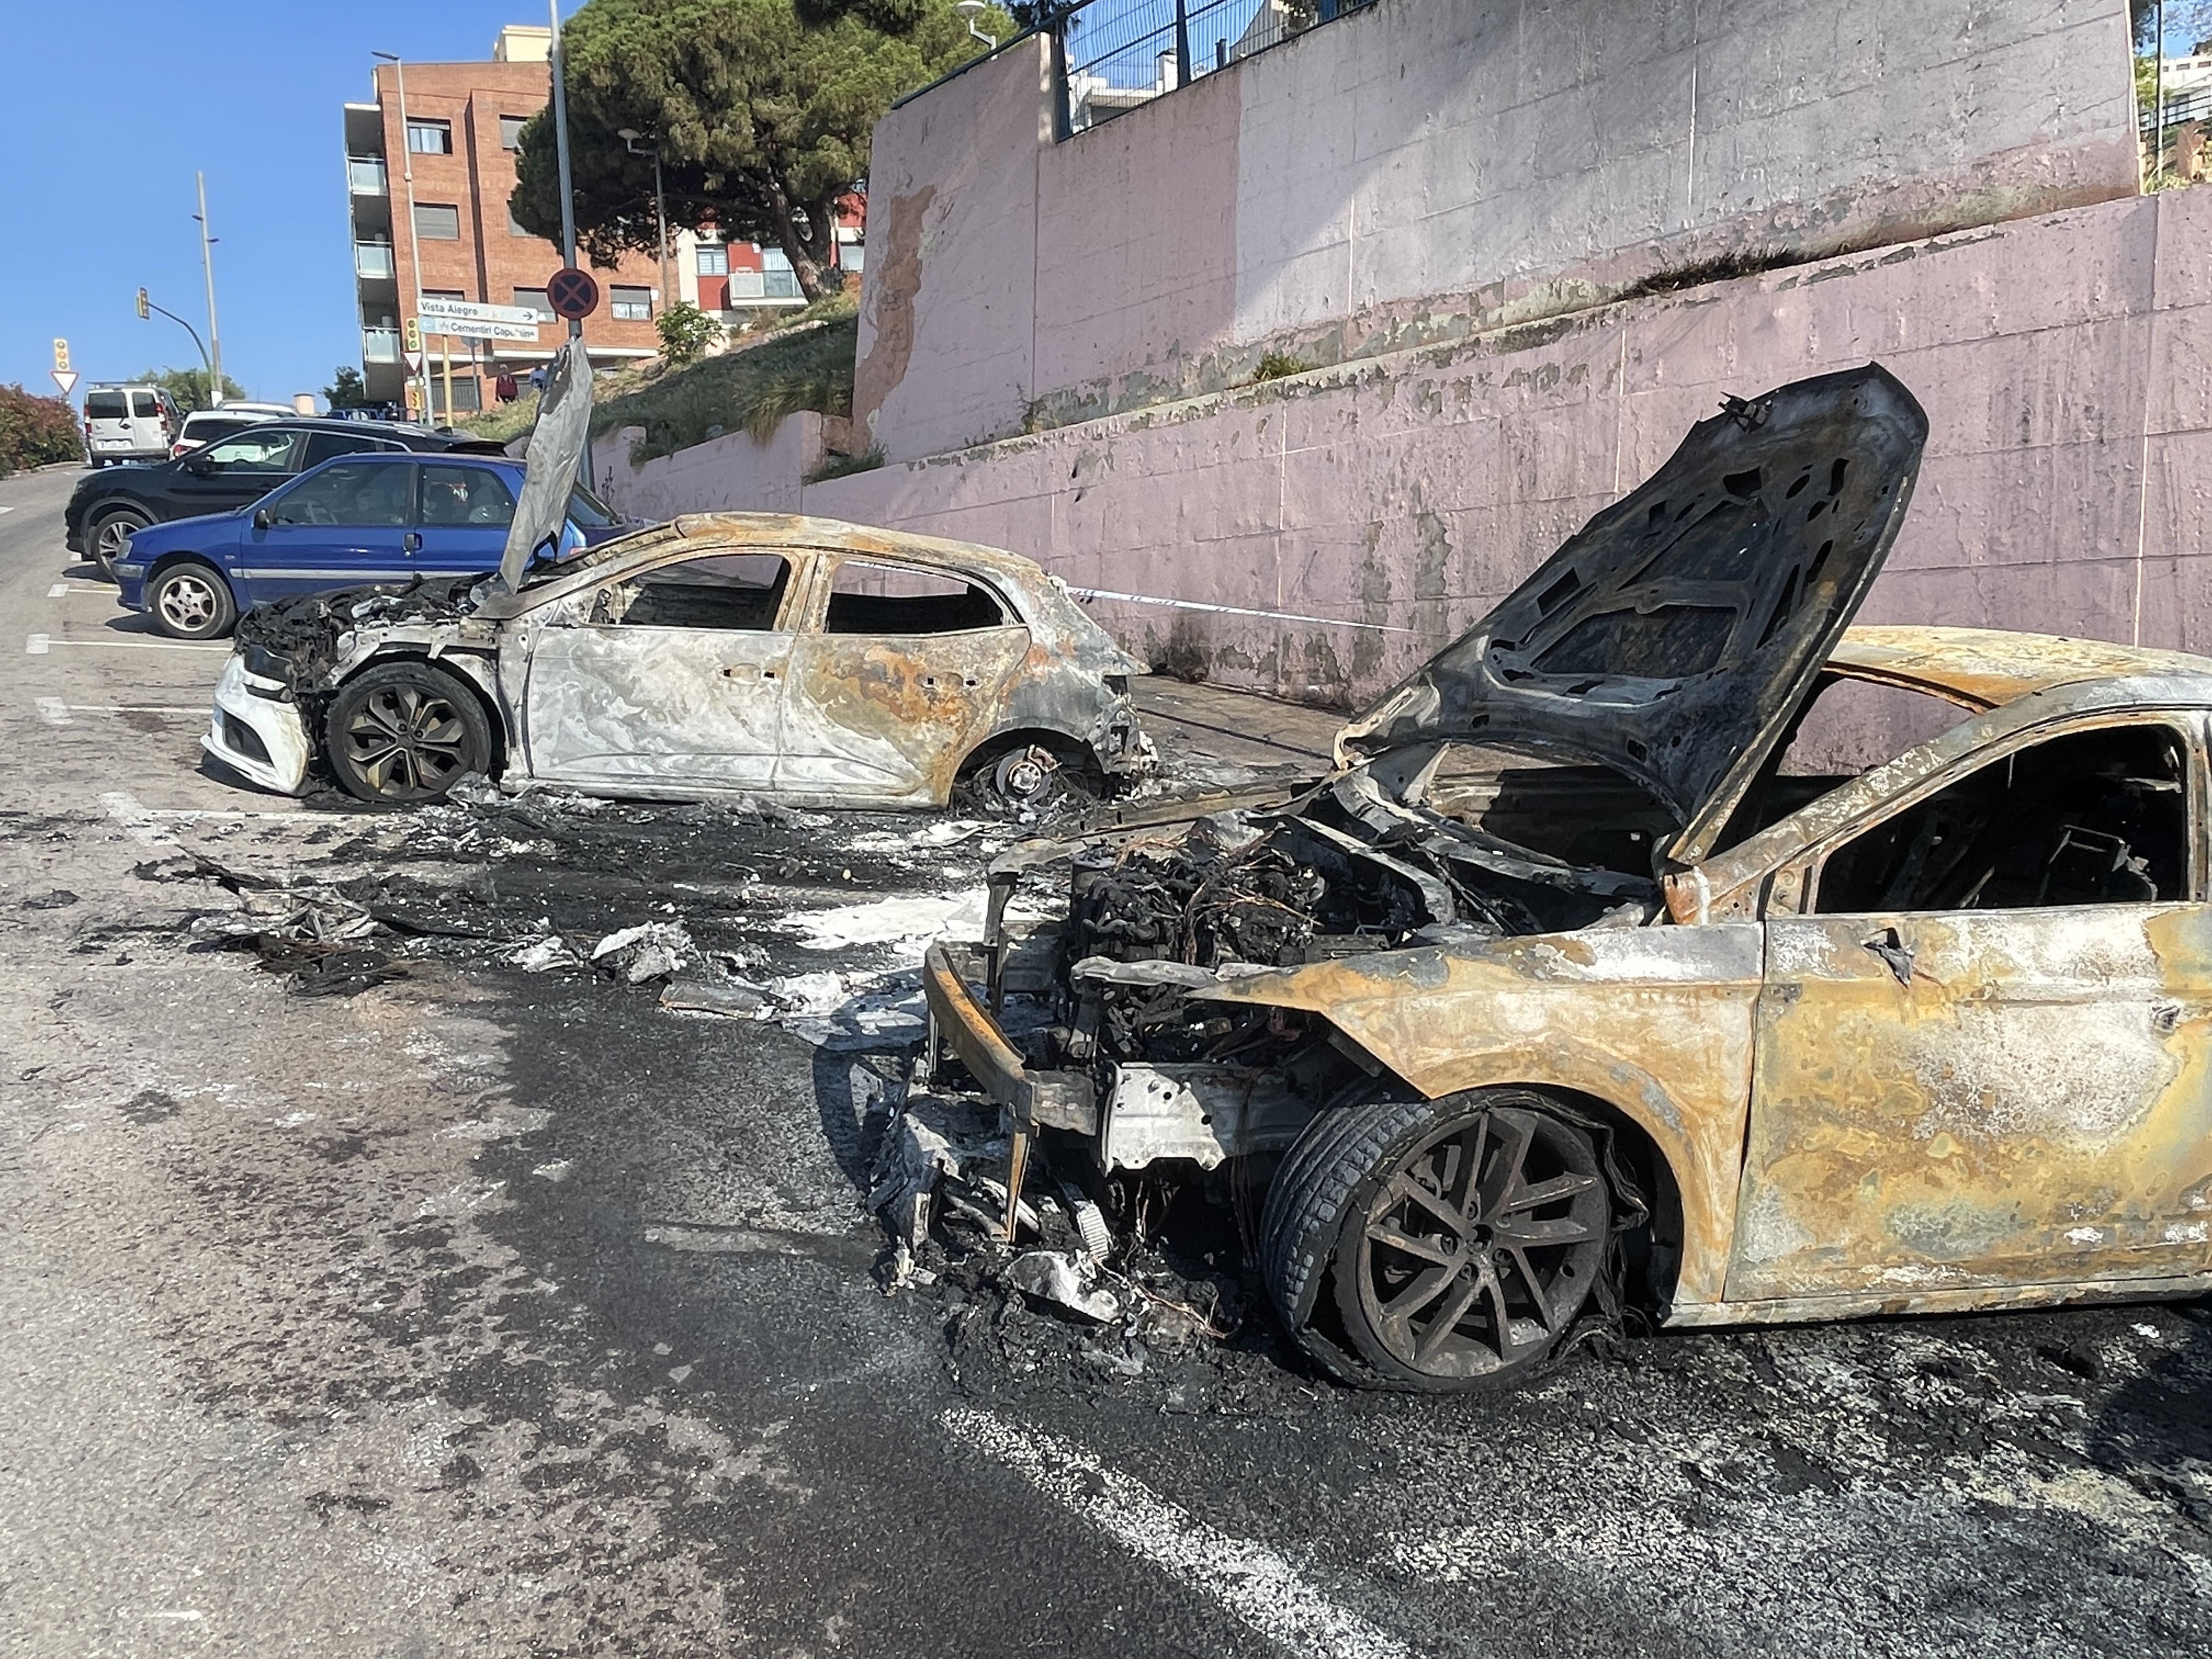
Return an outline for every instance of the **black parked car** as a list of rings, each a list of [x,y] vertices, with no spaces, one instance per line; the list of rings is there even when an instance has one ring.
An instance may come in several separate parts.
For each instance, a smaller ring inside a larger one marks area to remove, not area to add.
[[[420,427],[340,420],[302,418],[268,422],[161,464],[97,470],[80,479],[65,511],[65,544],[70,550],[89,557],[108,577],[131,533],[154,523],[232,511],[248,505],[295,475],[341,454],[366,451],[503,453],[502,447],[489,441],[436,433]]]

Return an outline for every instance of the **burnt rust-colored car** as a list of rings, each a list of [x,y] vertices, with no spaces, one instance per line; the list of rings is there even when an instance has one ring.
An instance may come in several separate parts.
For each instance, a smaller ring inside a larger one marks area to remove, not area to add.
[[[247,613],[218,686],[207,751],[255,783],[290,793],[302,788],[319,763],[355,795],[398,804],[437,799],[469,774],[489,775],[509,790],[541,783],[623,797],[692,799],[741,793],[808,806],[941,807],[961,781],[1009,805],[1036,805],[1073,786],[1091,793],[1145,774],[1154,758],[1128,696],[1130,676],[1146,672],[1091,622],[1060,583],[1027,558],[996,549],[799,516],[737,513],[685,516],[524,573],[511,590],[493,580],[347,591],[277,602]]]
[[[1626,1302],[1675,1327],[2199,1295],[2212,1288],[2212,941],[2205,823],[2212,659],[2076,640],[1936,627],[1846,629],[1905,514],[1926,422],[1905,387],[1874,367],[1790,386],[1699,424],[1656,476],[1593,520],[1487,617],[1340,733],[1337,769],[1285,805],[1024,849],[994,872],[995,917],[1025,874],[1066,872],[1065,916],[1026,927],[999,920],[981,951],[939,945],[926,972],[936,1035],[1062,1170],[1088,1161],[1095,1187],[1230,1169],[1266,1192],[1255,1238],[1276,1312],[1310,1353],[1352,1382],[1442,1389],[1519,1375]],[[1018,1048],[993,1008],[1024,988],[1048,999],[1041,1029]],[[1880,764],[1835,763],[1853,742],[1887,737]]]

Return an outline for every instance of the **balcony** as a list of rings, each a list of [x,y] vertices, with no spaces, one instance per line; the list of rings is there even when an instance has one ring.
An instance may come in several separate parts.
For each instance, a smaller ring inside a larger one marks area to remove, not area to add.
[[[392,245],[386,242],[356,242],[355,246],[356,274],[358,278],[372,280],[391,280],[396,278],[396,264]]]
[[[380,328],[363,328],[362,332],[362,360],[364,364],[398,363],[402,361],[400,331],[395,329]]]
[[[356,195],[384,196],[388,194],[388,175],[384,160],[380,157],[349,156],[346,161],[350,193]]]

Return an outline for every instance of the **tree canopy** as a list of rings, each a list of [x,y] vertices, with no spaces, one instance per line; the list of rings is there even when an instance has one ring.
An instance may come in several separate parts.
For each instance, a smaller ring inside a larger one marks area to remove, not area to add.
[[[604,266],[628,250],[655,250],[653,157],[629,150],[619,132],[630,128],[659,149],[670,225],[714,226],[732,238],[782,248],[810,301],[825,289],[838,203],[866,178],[871,130],[897,95],[921,86],[980,50],[948,0],[916,0],[911,30],[896,37],[851,15],[811,29],[802,24],[793,0],[591,0],[562,27],[576,224],[583,252]],[[528,231],[558,240],[561,216],[550,106],[523,128],[512,212]]]
[[[143,372],[133,383],[158,385],[167,391],[180,409],[189,413],[211,407],[209,372],[204,368],[172,368]],[[234,401],[245,399],[246,392],[226,374],[222,380],[222,397]]]
[[[336,367],[332,383],[323,389],[323,395],[328,406],[332,410],[366,407],[369,403],[362,371],[349,365],[342,364]]]

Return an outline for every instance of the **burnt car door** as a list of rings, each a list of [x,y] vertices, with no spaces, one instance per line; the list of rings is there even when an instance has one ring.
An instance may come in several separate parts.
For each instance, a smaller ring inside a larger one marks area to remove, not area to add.
[[[834,565],[813,618],[795,641],[785,736],[784,787],[833,796],[941,799],[960,760],[991,730],[1029,651],[1030,632],[1003,597],[967,574],[885,557],[845,556]]]
[[[2203,1272],[2212,1233],[2212,911],[2204,902],[2205,787],[2195,716],[2092,719],[2039,730],[1954,763],[1780,873],[1778,890],[1804,892],[1803,915],[1770,915],[1747,1142],[1727,1296],[1729,1301],[2166,1279]]]
[[[776,781],[787,676],[793,641],[787,617],[805,587],[805,556],[771,551],[701,553],[585,591],[538,627],[531,642],[525,705],[526,741],[533,777],[678,794],[689,789],[766,788]]]

